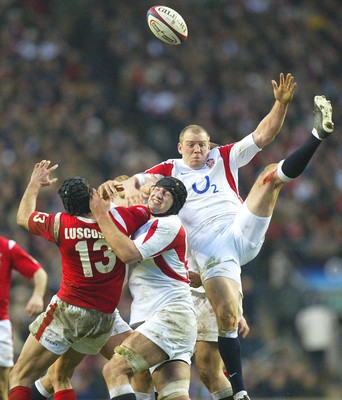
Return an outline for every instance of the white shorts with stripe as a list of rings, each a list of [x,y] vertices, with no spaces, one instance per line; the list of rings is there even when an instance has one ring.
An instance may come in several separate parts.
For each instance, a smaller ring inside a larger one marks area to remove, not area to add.
[[[114,314],[106,314],[95,310],[78,307],[64,302],[55,295],[52,298],[45,312],[41,314],[30,324],[29,329],[32,335],[46,348],[53,353],[60,355],[65,353],[70,347],[82,354],[97,354],[106,342],[112,333],[114,321]]]
[[[13,360],[14,358],[14,352],[13,339],[12,326],[10,320],[1,320],[0,323],[0,367],[11,368],[14,364]]]

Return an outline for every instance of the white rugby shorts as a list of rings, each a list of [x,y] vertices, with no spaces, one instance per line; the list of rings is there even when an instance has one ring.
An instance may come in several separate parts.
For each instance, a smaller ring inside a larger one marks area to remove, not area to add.
[[[95,310],[78,307],[64,302],[55,295],[52,298],[45,312],[42,313],[30,324],[29,329],[32,335],[46,348],[53,353],[60,355],[65,353],[70,347],[82,354],[97,354],[109,338],[112,332],[114,321],[114,314],[106,314]]]
[[[211,238],[211,232],[207,230],[200,232],[193,236],[189,242],[189,256],[195,260],[199,268],[201,276],[202,282],[213,277],[222,276],[232,279],[241,285],[241,266],[255,258],[260,251],[264,241],[265,235],[270,223],[271,217],[264,218],[256,216],[250,212],[245,202],[237,213],[235,218],[232,223],[228,225],[221,221],[222,227],[214,226]]]
[[[114,318],[114,322],[112,332],[110,336],[115,336],[122,333],[129,331],[132,331],[132,329],[129,324],[125,321],[123,319],[120,314],[118,309],[115,309],[114,313],[113,314]]]
[[[13,339],[12,326],[10,320],[0,320],[0,367],[10,368],[13,367],[14,352]]]
[[[160,347],[170,358],[166,361],[175,360],[180,360],[184,361],[190,365],[196,342],[197,328],[195,312],[192,307],[182,304],[171,304],[166,308],[156,310],[146,321],[139,326],[136,330]],[[159,366],[165,362],[163,362],[149,369],[151,373]]]

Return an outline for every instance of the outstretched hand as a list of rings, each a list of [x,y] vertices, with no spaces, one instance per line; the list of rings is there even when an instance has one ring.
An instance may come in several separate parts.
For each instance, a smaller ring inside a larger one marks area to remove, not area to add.
[[[58,164],[56,164],[51,167],[49,167],[52,161],[48,160],[43,160],[38,163],[36,163],[32,173],[31,175],[30,184],[35,184],[40,186],[41,187],[49,186],[54,183],[59,179],[57,178],[50,178],[50,174],[55,171],[58,167]]]
[[[294,77],[289,73],[285,77],[283,73],[280,73],[279,82],[279,84],[274,80],[271,81],[273,89],[275,99],[279,101],[280,103],[285,104],[289,104],[292,100],[297,84],[298,83],[294,82]]]

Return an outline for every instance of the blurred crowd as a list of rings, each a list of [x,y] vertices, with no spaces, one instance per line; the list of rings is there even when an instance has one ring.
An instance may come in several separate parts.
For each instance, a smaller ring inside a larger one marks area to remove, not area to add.
[[[145,14],[153,1],[77,0],[1,0],[0,5],[0,172],[1,181],[0,204],[1,234],[14,239],[41,262],[49,274],[49,298],[60,284],[60,259],[54,246],[25,232],[16,225],[17,206],[35,162],[45,159],[60,164],[56,174],[60,180],[73,175],[83,176],[95,187],[106,180],[122,174],[131,175],[177,154],[178,134],[184,126],[194,123],[204,126],[215,143],[224,144],[238,140],[252,131],[273,105],[272,79],[278,80],[280,72],[293,74],[298,85],[283,128],[274,143],[258,154],[252,163],[242,169],[240,176],[241,195],[245,196],[257,175],[265,165],[282,159],[309,135],[313,125],[313,97],[321,93],[331,100],[334,110],[335,133],[317,152],[305,173],[283,189],[263,250],[257,258],[243,270],[245,297],[245,314],[252,328],[250,337],[242,341],[248,390],[252,397],[323,397],[342,390],[338,383],[342,380],[341,355],[342,286],[333,305],[327,303],[321,293],[313,293],[297,273],[300,268],[323,268],[330,259],[342,257],[342,79],[342,37],[340,31],[342,8],[339,0],[320,1],[296,0],[175,0],[158,2],[178,10],[186,20],[189,30],[188,40],[180,46],[165,45],[154,37],[147,27]],[[329,321],[325,344],[311,351],[303,338],[299,312],[314,305],[326,306]],[[75,386],[80,399],[108,398],[101,377],[102,358],[87,357],[75,376]],[[16,276],[12,292],[12,312],[17,352],[28,333],[22,305],[27,293],[23,282]],[[53,212],[63,209],[56,193],[59,184],[43,191],[38,203],[38,210]],[[198,400],[210,398],[199,382],[195,370],[192,385],[193,398]],[[126,292],[121,303],[122,315],[128,317],[130,296]],[[335,272],[341,283],[342,269],[340,265]]]

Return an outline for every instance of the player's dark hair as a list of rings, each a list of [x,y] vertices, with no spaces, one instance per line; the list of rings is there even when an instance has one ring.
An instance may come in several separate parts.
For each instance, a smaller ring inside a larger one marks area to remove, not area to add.
[[[178,179],[174,177],[164,177],[156,182],[155,187],[161,187],[170,192],[173,197],[173,203],[169,209],[165,212],[161,214],[155,214],[151,213],[152,215],[160,217],[161,216],[174,215],[178,214],[178,213],[183,206],[186,200],[187,196],[187,191],[185,185]]]
[[[65,209],[68,214],[78,216],[84,216],[90,213],[89,203],[91,192],[91,188],[88,182],[83,178],[75,176],[77,177],[73,177],[65,179],[61,187],[59,188],[58,193],[63,203]]]

